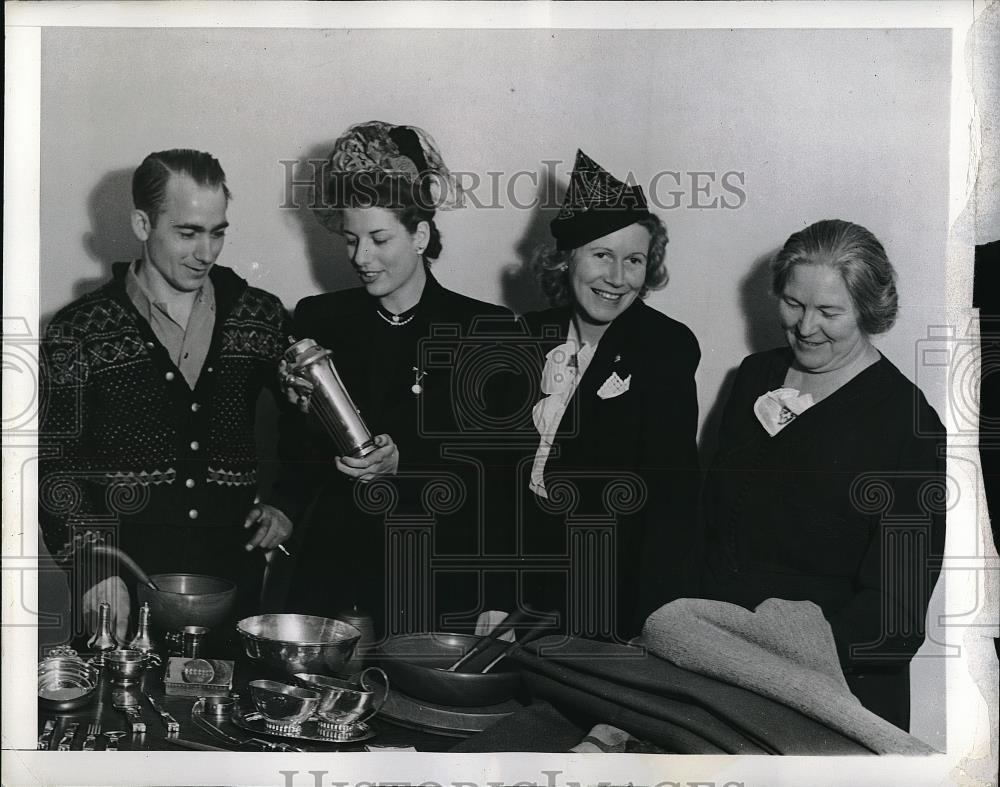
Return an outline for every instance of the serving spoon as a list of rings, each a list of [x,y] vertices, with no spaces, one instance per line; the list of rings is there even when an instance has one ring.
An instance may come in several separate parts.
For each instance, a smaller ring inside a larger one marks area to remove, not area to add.
[[[90,547],[95,554],[102,554],[119,560],[136,578],[139,581],[155,591],[159,590],[158,586],[142,568],[126,553],[119,548],[114,546],[99,543]]]

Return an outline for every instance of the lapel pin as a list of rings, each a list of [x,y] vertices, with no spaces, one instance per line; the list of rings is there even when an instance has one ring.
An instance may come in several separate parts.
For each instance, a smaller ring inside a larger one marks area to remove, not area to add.
[[[411,391],[415,396],[419,396],[423,392],[423,387],[421,384],[421,380],[426,376],[427,372],[419,369],[417,366],[412,367],[415,377],[414,383],[411,387]]]

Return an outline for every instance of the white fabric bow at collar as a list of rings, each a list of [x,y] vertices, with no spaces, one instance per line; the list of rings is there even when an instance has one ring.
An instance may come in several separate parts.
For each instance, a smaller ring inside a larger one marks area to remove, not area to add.
[[[773,437],[803,412],[814,404],[813,397],[809,394],[801,394],[797,389],[789,388],[780,388],[761,395],[756,401],[753,408],[756,416],[769,435]]]

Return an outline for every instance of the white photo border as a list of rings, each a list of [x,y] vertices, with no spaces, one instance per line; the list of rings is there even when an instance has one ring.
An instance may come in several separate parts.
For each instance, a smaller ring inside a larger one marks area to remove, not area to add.
[[[22,445],[4,435],[3,620],[3,784],[167,784],[312,785],[308,771],[323,771],[322,784],[571,784],[634,784],[781,785],[938,784],[980,771],[975,764],[992,753],[995,772],[997,742],[985,715],[968,711],[983,702],[969,676],[990,669],[989,661],[948,660],[948,753],[924,758],[883,757],[849,758],[495,754],[212,754],[121,752],[113,755],[36,752],[35,688],[22,677],[31,674],[37,648],[27,609],[36,609],[35,584],[24,556],[37,554],[36,531],[21,527],[22,515],[36,507],[34,468]],[[600,3],[450,3],[446,2],[334,3],[165,2],[159,3],[8,3],[6,9],[4,308],[4,343],[25,327],[6,315],[17,315],[38,330],[40,72],[41,28],[49,26],[101,27],[462,28],[944,28],[952,31],[952,95],[949,220],[952,227],[967,204],[974,168],[973,104],[964,52],[967,33],[982,4],[956,0],[952,2]],[[990,573],[983,571],[943,571],[949,605],[969,599],[992,599],[993,607],[980,607],[971,625],[984,627],[984,642],[995,631],[996,563]],[[958,321],[975,317],[971,309],[972,251],[966,243],[949,242],[947,302]],[[36,381],[29,370],[4,367],[3,400],[5,424],[34,398]],[[962,544],[949,535],[949,554],[985,554],[977,532]],[[949,643],[968,644],[967,629],[948,628]]]

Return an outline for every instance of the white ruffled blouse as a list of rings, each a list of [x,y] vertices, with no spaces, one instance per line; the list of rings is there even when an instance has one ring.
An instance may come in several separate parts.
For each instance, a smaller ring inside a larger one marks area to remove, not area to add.
[[[531,470],[529,488],[537,495],[547,499],[544,481],[544,469],[563,415],[596,350],[597,345],[581,344],[575,327],[571,320],[567,340],[547,354],[541,381],[541,390],[546,396],[536,403],[532,412],[534,424],[541,437]]]

